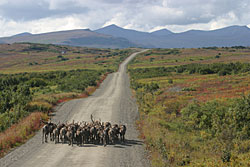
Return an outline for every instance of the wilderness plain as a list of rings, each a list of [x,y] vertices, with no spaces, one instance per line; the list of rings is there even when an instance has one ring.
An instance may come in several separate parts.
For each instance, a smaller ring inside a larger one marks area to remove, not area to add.
[[[141,167],[250,167],[250,0],[90,0],[0,0],[0,167]]]
[[[148,166],[150,161],[152,166],[221,166],[225,165],[238,166],[249,166],[250,147],[249,132],[250,127],[248,114],[250,103],[249,91],[250,65],[250,48],[242,46],[164,49],[151,49],[145,50],[132,48],[124,49],[101,49],[60,45],[29,43],[15,43],[13,44],[1,44],[0,61],[1,80],[0,85],[1,92],[0,139],[1,157],[0,162],[1,166],[14,166],[67,165],[74,163],[75,167],[84,164],[91,166]],[[66,145],[61,146],[52,142],[41,144],[41,119],[45,121],[53,114],[52,121],[89,121],[92,113],[96,119],[118,123],[125,123],[128,128],[126,135],[126,144],[107,145],[106,149],[102,146],[70,147]],[[51,152],[61,149],[61,154],[57,155],[49,161],[46,152]],[[106,160],[116,156],[116,160],[111,163]],[[81,159],[79,155],[85,155],[88,159]],[[100,161],[94,163],[96,156]],[[74,149],[74,156],[69,156]],[[16,148],[13,152],[9,151]]]
[[[148,150],[150,150],[152,166],[249,166],[250,149],[249,144],[249,125],[250,87],[249,83],[250,73],[250,47],[206,47],[208,48],[184,49],[153,49],[139,55],[129,64],[129,73],[131,78],[131,84],[139,106],[140,118],[138,122],[138,126],[141,132],[141,136],[145,141]]]

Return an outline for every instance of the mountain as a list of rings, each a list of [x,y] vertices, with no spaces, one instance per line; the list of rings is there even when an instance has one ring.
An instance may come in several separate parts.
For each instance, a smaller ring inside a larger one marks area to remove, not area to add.
[[[26,32],[18,34],[17,34],[11,37],[17,37],[20,36],[18,37],[25,36],[29,36],[33,34]]]
[[[181,47],[188,48],[208,47],[215,46],[219,47],[226,46],[234,46],[238,45],[245,46],[250,46],[250,29],[246,26],[232,26],[224,28],[210,31],[192,30],[180,33],[172,34],[169,35],[163,42],[165,46],[162,47],[179,48],[183,48]]]
[[[164,36],[169,35],[174,33],[172,32],[167,29],[162,29],[160,30],[156,30],[158,31],[151,32],[151,34],[159,36]]]
[[[5,43],[26,42],[38,43],[51,44],[60,44],[64,45],[81,46],[89,47],[108,48],[124,48],[133,47],[137,47],[139,46],[135,44],[124,38],[120,38],[94,32],[88,29],[79,29],[77,30],[60,31],[38,34],[31,34],[25,33],[19,34],[9,37],[0,38],[0,43]]]
[[[32,34],[28,32],[24,32],[22,33],[11,36],[14,37],[21,37],[33,35]]]
[[[195,48],[199,47],[222,46],[234,46],[239,45],[246,46],[250,46],[250,29],[246,26],[232,26],[210,31],[192,30],[180,33],[173,33],[166,29],[159,30],[151,33],[143,32],[127,29],[122,28],[115,25],[109,25],[111,26],[104,27],[100,29],[94,30],[97,32],[108,35],[111,35],[115,37],[120,37],[125,38],[132,42],[147,48]]]
[[[108,48],[123,48],[134,47],[157,48],[189,48],[208,47],[215,46],[219,47],[226,46],[250,46],[250,29],[246,26],[232,26],[210,31],[194,30],[190,30],[185,32],[179,33],[174,33],[166,29],[155,31],[151,33],[138,31],[130,29],[126,29],[119,27],[115,25],[111,25],[92,31],[88,29],[80,29],[76,30],[62,31],[39,34],[22,33],[10,37],[0,38],[0,43],[28,42],[41,43],[47,43],[57,44],[79,46],[91,47]]]
[[[150,33],[146,32],[135,31],[137,30],[126,29],[119,27],[113,24],[99,29],[95,30],[95,32],[103,34],[110,35],[116,37],[120,37],[125,38],[132,42],[138,44],[136,45],[140,45],[143,47],[156,47],[156,44],[154,44],[158,42],[158,38]]]

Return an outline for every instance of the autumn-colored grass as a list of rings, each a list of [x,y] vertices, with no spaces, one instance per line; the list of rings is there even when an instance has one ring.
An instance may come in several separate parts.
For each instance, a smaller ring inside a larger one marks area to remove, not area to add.
[[[46,114],[48,110],[48,112],[52,112],[53,107],[59,103],[65,102],[73,99],[80,98],[85,98],[94,93],[95,91],[100,85],[107,76],[108,74],[107,72],[106,74],[102,76],[95,87],[88,87],[85,92],[81,93],[75,93],[71,92],[69,93],[49,94],[41,95],[37,97],[34,98],[32,102],[30,102],[29,107],[32,107],[40,112],[34,112],[29,115],[16,124],[14,124],[9,128],[0,134],[0,157],[4,156],[7,153],[12,149],[24,143],[35,134],[35,132],[41,128],[41,118],[42,120],[46,120],[50,117]],[[42,111],[47,111],[45,112],[41,112]]]
[[[77,98],[84,98],[90,96],[100,85],[109,73],[117,70],[120,63],[132,53],[136,50],[132,49],[105,49],[89,48],[66,46],[25,43],[16,43],[12,44],[0,44],[0,74],[12,74],[28,72],[28,73],[39,72],[62,71],[67,71],[83,69],[92,69],[96,71],[100,71],[103,75],[96,81],[96,86],[90,86],[85,89],[83,93],[76,90],[65,90],[57,89],[57,85],[49,85],[44,90],[39,87],[29,88],[35,94],[32,94],[32,101],[27,106],[27,111],[34,111],[28,117],[24,118],[0,134],[0,157],[4,155],[12,149],[24,143],[41,127],[40,118],[47,119],[48,117],[46,113],[53,112],[53,107],[57,104]],[[103,71],[107,71],[104,75]]]
[[[63,70],[88,69],[92,69],[99,70],[108,69],[117,70],[118,66],[121,56],[128,56],[133,51],[130,49],[115,50],[109,49],[86,48],[80,47],[67,46],[51,45],[41,44],[19,43],[15,43],[13,44],[0,44],[0,73],[10,74],[14,73],[31,72],[42,72]],[[121,51],[127,51],[128,55],[121,53]]]
[[[250,47],[243,49],[226,48],[208,49],[194,48],[188,49],[153,49],[141,54],[134,59],[129,68],[144,68],[164,66],[166,67],[171,66],[181,65],[193,63],[206,64],[212,63],[239,62],[249,62],[250,60]],[[179,51],[175,53],[175,50]]]
[[[182,96],[188,97],[188,99],[195,99],[203,102],[215,99],[221,99],[239,97],[245,93],[250,93],[250,75],[245,73],[245,76],[237,75],[218,76],[217,74],[207,75],[200,75],[196,74],[190,75],[185,74],[183,75],[179,75],[175,75],[168,77],[146,79],[145,81],[139,79],[139,82],[145,82],[157,81],[163,89],[163,93],[158,96],[158,100],[162,99],[166,100],[171,98],[170,97],[174,98]],[[177,88],[181,91],[177,92],[172,92],[167,90]],[[173,84],[169,84],[168,82],[169,78],[173,80]],[[193,90],[188,89],[194,89]]]
[[[19,146],[27,141],[28,139],[34,135],[36,131],[40,129],[42,125],[41,123],[41,119],[43,120],[47,120],[48,118],[49,117],[45,114],[41,112],[34,112],[22,120],[18,123],[13,125],[8,129],[0,134],[0,157],[4,156],[7,152],[16,147]]]
[[[217,74],[211,74],[207,75],[170,72],[165,76],[161,77],[152,77],[139,79],[133,78],[133,82],[148,85],[146,84],[157,83],[160,88],[154,92],[147,92],[144,86],[133,91],[138,103],[140,115],[140,119],[137,123],[139,131],[141,132],[140,137],[146,142],[146,147],[150,153],[151,164],[156,167],[167,166],[231,166],[249,166],[250,149],[249,148],[250,140],[235,140],[228,143],[224,142],[212,135],[209,131],[203,130],[195,130],[187,126],[190,120],[183,120],[181,111],[187,106],[194,101],[201,104],[215,100],[219,101],[226,106],[230,104],[232,99],[241,97],[250,94],[250,72],[221,76]],[[185,64],[197,63],[202,64],[239,62],[250,63],[250,48],[243,49],[225,48],[217,48],[216,50],[212,49],[177,49],[180,53],[170,54],[166,54],[172,49],[154,49],[142,54],[134,59],[134,61],[129,65],[129,69],[159,67],[177,66]],[[232,146],[230,162],[223,162],[222,157],[227,146]],[[219,58],[215,58],[218,54]]]

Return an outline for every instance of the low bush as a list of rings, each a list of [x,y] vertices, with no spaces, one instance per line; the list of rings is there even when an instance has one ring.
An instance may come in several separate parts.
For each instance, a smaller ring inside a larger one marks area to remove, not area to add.
[[[231,139],[232,140],[236,138],[242,140],[250,138],[250,95],[232,100],[229,104],[225,104],[225,102],[221,102],[217,100],[204,103],[193,102],[181,111],[184,120],[189,121],[189,126],[193,126],[192,127],[197,130],[206,130],[210,132],[215,136],[219,137],[223,140]]]
[[[60,99],[53,95],[65,93],[66,92],[78,94],[85,92],[88,87],[95,87],[102,76],[108,72],[108,70],[96,71],[98,70],[72,70],[70,71],[59,71],[40,73],[26,73],[16,74],[2,75],[0,78],[0,117],[3,121],[0,122],[0,132],[3,131],[10,126],[15,123],[20,119],[28,115],[28,113],[35,111],[39,111],[46,112],[52,110],[52,106]],[[36,100],[38,96],[42,97],[42,93],[47,97],[40,100]]]
[[[26,142],[27,139],[34,135],[35,131],[39,130],[42,125],[41,122],[41,120],[47,120],[48,118],[46,114],[39,112],[35,112],[33,113],[32,113],[27,117],[21,121],[16,124],[12,125],[9,129],[4,132],[1,132],[0,135],[0,157],[1,157],[5,154],[12,148],[16,146],[18,146],[23,143]]]

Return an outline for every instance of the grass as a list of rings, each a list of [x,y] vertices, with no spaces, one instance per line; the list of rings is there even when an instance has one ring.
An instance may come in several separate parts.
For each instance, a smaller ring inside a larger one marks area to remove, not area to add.
[[[96,86],[90,86],[82,93],[78,93],[70,92],[66,93],[48,94],[40,95],[35,97],[29,104],[29,108],[33,108],[36,112],[34,112],[29,115],[15,124],[14,124],[9,128],[3,132],[0,133],[0,157],[2,157],[7,153],[14,148],[19,146],[26,142],[29,139],[34,136],[36,131],[40,129],[42,127],[41,120],[48,120],[49,116],[47,113],[53,112],[53,107],[58,104],[64,102],[74,99],[79,98],[85,98],[89,96],[95,92],[95,91],[106,77],[108,73],[107,73],[101,77]],[[40,112],[43,111],[45,112]]]
[[[19,73],[23,76],[27,73],[39,72],[38,73],[54,71],[72,71],[72,77],[75,77],[73,71],[77,69],[91,69],[102,74],[97,78],[95,86],[87,86],[83,92],[76,90],[69,91],[65,90],[58,90],[58,85],[52,85],[59,81],[51,81],[52,84],[45,87],[39,87],[29,88],[32,93],[32,100],[27,106],[32,112],[4,131],[0,133],[0,157],[2,157],[12,149],[24,143],[35,134],[36,131],[41,128],[40,119],[48,119],[46,112],[50,112],[53,111],[53,107],[58,104],[76,98],[84,98],[90,96],[97,89],[108,74],[110,72],[118,70],[119,64],[133,52],[136,51],[131,49],[124,49],[120,50],[116,49],[113,50],[109,49],[100,49],[76,47],[53,45],[22,43],[17,43],[13,44],[0,44],[0,74],[7,74],[13,77],[18,76],[13,74]],[[6,75],[0,75],[0,77],[6,77]]]
[[[20,43],[15,43],[13,44],[0,44],[0,73],[11,74],[15,73],[30,72],[42,72],[64,70],[85,69],[89,69],[102,70],[107,69],[116,70],[121,60],[125,59],[129,55],[134,51],[131,49],[124,49],[120,50],[116,49],[102,49],[88,48],[68,46],[50,45],[42,44]]]
[[[45,114],[41,112],[36,112],[32,113],[28,116],[16,124],[12,125],[9,129],[2,133],[0,133],[0,157],[4,156],[7,153],[12,149],[24,143],[30,138],[35,135],[35,132],[40,129],[42,125],[41,123],[41,119],[43,120],[47,120],[48,118],[49,117]]]
[[[188,64],[192,63],[207,64],[212,63],[237,62],[248,62],[250,61],[250,57],[248,56],[250,53],[250,48],[242,49],[234,49],[234,52],[230,51],[233,50],[229,48],[225,48],[209,49],[196,49],[192,48],[192,49],[153,49],[141,54],[134,59],[130,66],[130,68],[146,68],[163,66],[167,67],[172,66]],[[175,53],[175,50],[179,51]]]
[[[90,86],[82,93],[78,93],[70,92],[66,93],[48,94],[40,95],[35,97],[29,104],[29,109],[30,107],[31,109],[37,111],[32,113],[17,123],[12,125],[12,126],[3,132],[0,133],[0,157],[2,157],[7,153],[14,148],[19,146],[24,143],[29,139],[34,136],[36,131],[40,129],[42,127],[41,120],[48,120],[49,116],[47,113],[53,112],[53,107],[58,104],[64,102],[74,99],[79,98],[85,98],[89,96],[95,92],[95,91],[106,77],[108,73],[107,73],[101,77],[96,86]]]
[[[239,62],[250,63],[250,48],[243,49],[227,48],[217,48],[216,50],[212,49],[178,49],[177,53],[171,52],[171,49],[156,49],[150,50],[146,53],[135,58],[133,62],[129,65],[131,82],[132,88],[135,83],[138,85],[149,85],[153,83],[160,87],[155,91],[147,91],[144,86],[136,88],[133,91],[137,99],[140,115],[140,119],[137,123],[139,129],[141,133],[141,137],[145,142],[150,153],[152,166],[222,166],[249,166],[250,151],[249,147],[250,139],[245,140],[235,139],[233,141],[227,140],[223,140],[219,137],[213,136],[208,130],[196,130],[191,127],[192,123],[191,120],[184,120],[181,112],[186,106],[195,101],[199,104],[212,101],[216,99],[227,109],[232,100],[240,97],[244,95],[250,94],[250,72],[221,76],[217,74],[210,74],[208,75],[168,72],[165,76],[155,77],[146,71],[143,75],[136,74],[136,69],[140,68],[162,67],[177,66],[185,64],[198,63],[203,64]],[[230,152],[230,162],[223,162],[222,159],[228,155]],[[232,146],[229,153],[228,146]],[[218,58],[214,57],[217,55],[221,56]],[[230,133],[224,133],[225,136]]]

